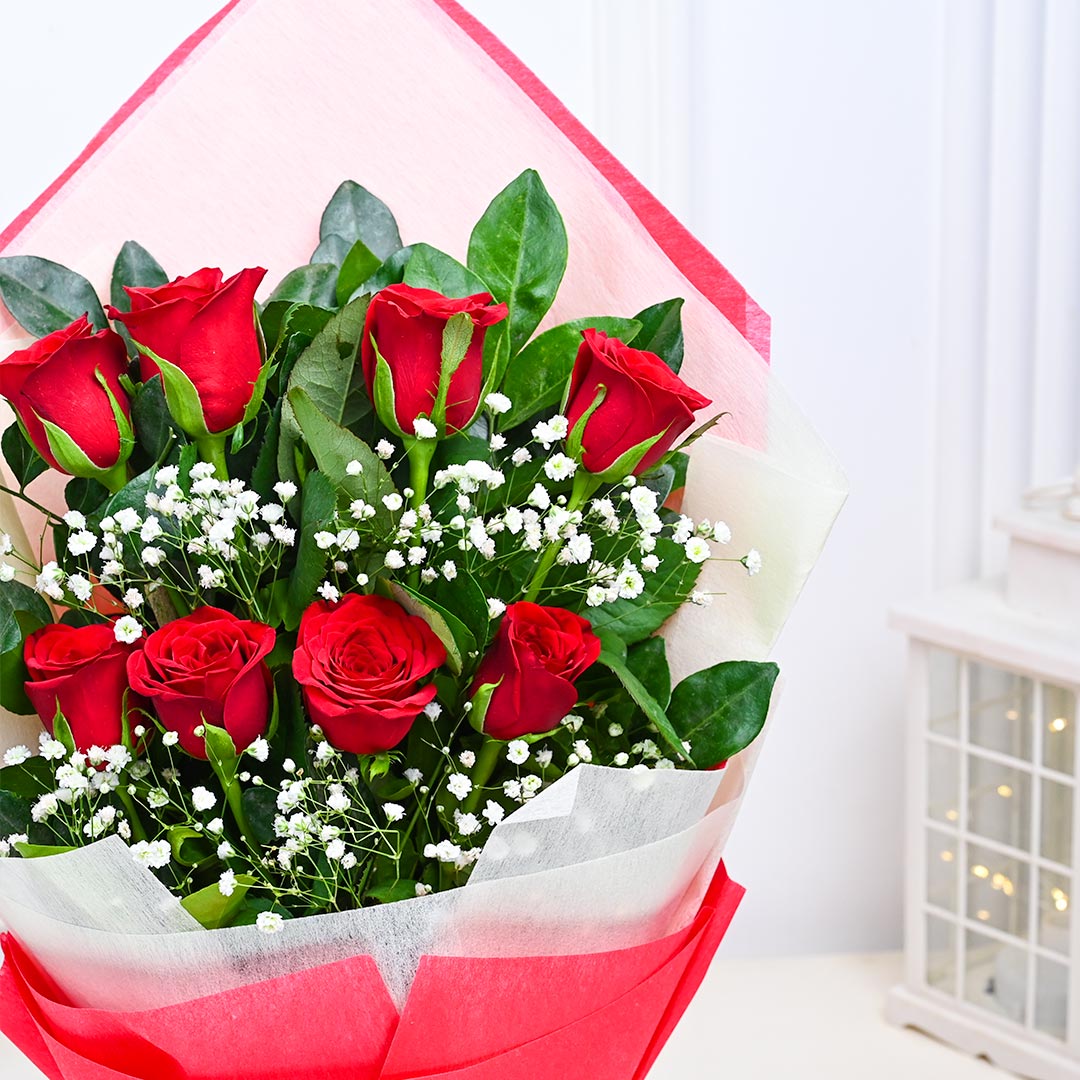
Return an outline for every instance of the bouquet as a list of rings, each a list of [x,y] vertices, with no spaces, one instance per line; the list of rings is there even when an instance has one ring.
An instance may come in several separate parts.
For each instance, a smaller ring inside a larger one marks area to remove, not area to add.
[[[49,1077],[499,1079],[581,1074],[608,1080],[644,1078],[699,985],[742,895],[721,862],[775,693],[770,649],[843,500],[843,477],[768,370],[768,320],[730,275],[620,168],[516,59],[450,0],[302,6],[291,0],[235,0],[174,55],[53,189],[0,236],[0,392],[15,410],[1,447],[0,691],[2,712],[0,1026]],[[330,192],[360,159],[363,183],[339,186],[316,229],[311,191]],[[255,261],[291,272],[271,291]],[[408,102],[400,101],[401,55],[410,55]],[[236,87],[252,88],[257,114],[240,102]]]

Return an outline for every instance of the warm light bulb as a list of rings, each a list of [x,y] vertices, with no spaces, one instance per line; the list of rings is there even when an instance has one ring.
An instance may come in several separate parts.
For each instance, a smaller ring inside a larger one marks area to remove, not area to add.
[[[1005,715],[1007,719],[1014,721],[1018,719],[1020,715],[1018,710],[1014,709],[1008,709]]]
[[[1013,788],[1007,784],[1002,784],[997,787],[997,794],[1003,798],[1010,798],[1013,794]]]
[[[1057,717],[1048,725],[1050,732],[1059,733],[1065,730],[1068,725],[1067,719],[1063,717]]]
[[[947,849],[940,852],[940,858],[942,862],[951,863],[954,859],[954,855],[953,851]]]
[[[981,879],[985,879],[990,876],[990,872],[988,868],[981,864],[977,864],[971,867],[971,873],[975,876]]]
[[[1013,896],[1015,891],[1013,882],[1010,879],[1006,878],[1003,884],[1002,889],[1003,893],[1008,897]]]
[[[1002,890],[1008,879],[1006,878],[1004,874],[998,872],[993,874],[991,881],[992,887],[996,890]]]
[[[1055,907],[1059,912],[1063,912],[1067,910],[1069,905],[1068,899],[1063,897],[1055,901]]]
[[[988,921],[990,917],[990,913],[987,909],[982,909],[976,912],[976,916],[979,920],[984,921]]]
[[[951,809],[946,812],[945,816],[947,820],[951,822],[959,820],[959,813],[956,809]]]
[[[1058,886],[1051,890],[1051,897],[1054,903],[1054,907],[1060,912],[1066,911],[1069,906],[1069,898],[1066,892]]]

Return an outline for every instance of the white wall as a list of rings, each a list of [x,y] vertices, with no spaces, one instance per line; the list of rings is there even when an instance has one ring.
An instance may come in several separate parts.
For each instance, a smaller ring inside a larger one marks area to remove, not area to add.
[[[998,554],[985,526],[991,512],[1033,479],[1051,479],[1080,457],[1080,122],[1080,4],[1069,0],[550,0],[542,4],[466,0],[466,6],[487,22],[712,249],[774,317],[774,365],[848,468],[853,495],[780,645],[788,695],[730,849],[729,865],[751,891],[724,949],[745,954],[875,949],[900,943],[902,642],[884,626],[888,605],[940,582],[992,567]],[[0,30],[9,48],[0,69],[0,100],[8,101],[0,183],[0,219],[9,220],[49,182],[174,45],[219,5],[203,0],[160,6],[133,0],[55,0],[47,5],[5,5]]]

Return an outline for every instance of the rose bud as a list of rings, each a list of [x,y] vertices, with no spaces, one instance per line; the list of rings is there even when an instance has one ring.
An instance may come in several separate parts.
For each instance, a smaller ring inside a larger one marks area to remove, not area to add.
[[[139,349],[141,378],[146,382],[160,372],[169,410],[179,426],[195,439],[227,434],[256,413],[262,400],[266,376],[260,333],[255,316],[254,295],[266,272],[263,268],[244,269],[224,282],[221,270],[206,268],[157,288],[124,287],[132,305],[129,313],[109,306],[109,317],[124,324]]]
[[[574,364],[565,412],[572,435],[584,416],[584,428],[579,432],[584,469],[613,481],[631,473],[639,475],[651,469],[693,423],[694,413],[712,402],[686,385],[656,354],[632,348],[596,329],[586,329]],[[600,404],[586,417],[600,396]]]
[[[94,333],[85,315],[67,327],[46,336],[24,350],[14,352],[0,364],[0,394],[9,400],[30,442],[51,467],[72,475],[100,480],[115,491],[126,482],[125,464],[133,448],[129,401],[119,379],[127,371],[127,354],[123,340],[110,329]]]
[[[486,329],[508,317],[506,304],[493,305],[490,293],[481,293],[460,299],[449,298],[431,290],[398,284],[386,287],[373,297],[367,311],[361,354],[365,383],[383,423],[392,429],[410,436],[414,434],[414,421],[422,414],[430,419],[435,412],[443,364],[443,336],[448,322],[456,313],[468,314],[474,330],[463,359],[451,376],[445,399],[445,427],[450,430],[467,429],[479,407],[483,374],[483,345]],[[375,382],[379,356],[384,360],[390,377],[392,408],[380,399]]]
[[[116,639],[112,625],[96,624],[78,627],[52,624],[31,633],[24,643],[24,657],[30,678],[25,685],[27,695],[49,733],[54,734],[54,721],[58,710],[66,719],[78,750],[85,752],[92,746],[107,747],[121,743],[123,736],[123,712],[126,704],[128,711],[145,708],[145,703],[136,695],[128,692],[127,662],[141,647],[142,643],[124,644]]]
[[[496,739],[504,741],[552,730],[574,707],[578,700],[575,680],[595,662],[601,651],[601,643],[587,620],[567,610],[523,601],[508,606],[494,641],[481,662],[472,687],[474,698],[483,686],[494,686],[483,717],[483,732]]]
[[[168,623],[147,638],[143,649],[129,657],[128,674],[132,688],[149,699],[163,727],[178,734],[180,746],[194,757],[207,759],[204,736],[194,734],[197,727],[207,722],[229,733],[237,750],[242,752],[268,729],[273,693],[271,674],[265,662],[275,643],[275,630],[261,623],[243,620],[223,610],[205,607]]]
[[[395,601],[374,595],[347,594],[337,603],[317,601],[302,615],[292,673],[300,684],[310,720],[321,727],[329,743],[339,750],[359,754],[375,754],[391,749],[405,737],[419,713],[437,696],[434,684],[417,685],[446,660],[446,649],[423,619],[410,614]]]

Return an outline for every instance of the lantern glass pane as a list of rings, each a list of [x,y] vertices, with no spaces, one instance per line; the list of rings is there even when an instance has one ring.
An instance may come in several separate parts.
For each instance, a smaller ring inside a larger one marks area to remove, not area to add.
[[[1022,1024],[1026,1015],[1027,951],[1021,947],[1006,944],[973,931],[967,931],[965,945],[964,997],[970,1003],[998,1015]]]
[[[969,808],[968,827],[970,832],[1026,851],[1030,851],[1031,778],[1025,771],[974,755],[969,755]]]
[[[1025,761],[1031,760],[1033,689],[1032,679],[982,663],[970,662],[969,667],[969,696],[970,702],[969,739],[972,745],[989,749]]]
[[[960,871],[958,845],[955,837],[931,828],[927,833],[927,899],[930,904],[951,912],[957,912],[958,896],[958,876]]]
[[[1042,721],[1044,725],[1042,736],[1043,742],[1043,763],[1048,768],[1071,775],[1075,774],[1075,732],[1077,720],[1077,699],[1074,691],[1050,684],[1043,685]]]
[[[972,921],[981,923],[1019,938],[1026,938],[1028,934],[1029,865],[1021,860],[969,843],[966,866],[967,882],[967,915]]]
[[[1040,945],[1066,956],[1070,954],[1070,926],[1072,910],[1071,883],[1069,878],[1043,869],[1040,874],[1040,900],[1038,936]]]
[[[1037,979],[1035,1013],[1035,1027],[1046,1034],[1059,1039],[1065,1039],[1067,1030],[1068,1004],[1068,969],[1063,965],[1039,956],[1037,963]]]
[[[959,788],[960,757],[958,750],[930,742],[927,747],[928,785],[927,798],[928,814],[930,818],[956,828],[959,820],[960,793]]]
[[[934,916],[928,916],[926,930],[927,953],[926,960],[926,971],[927,985],[952,996],[956,996],[956,941],[957,929],[955,924]]]
[[[959,737],[959,712],[960,660],[955,654],[936,648],[927,648],[927,660],[929,699],[929,727],[932,732],[955,739]]]
[[[1042,797],[1041,820],[1041,852],[1043,857],[1067,866],[1071,865],[1073,825],[1073,789],[1069,786],[1044,778],[1041,783]]]

